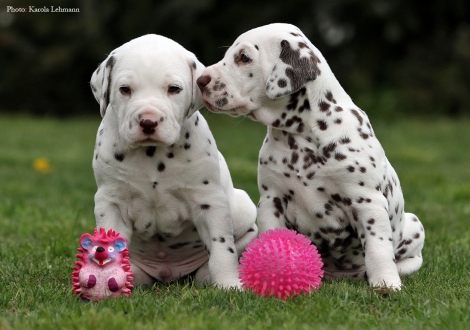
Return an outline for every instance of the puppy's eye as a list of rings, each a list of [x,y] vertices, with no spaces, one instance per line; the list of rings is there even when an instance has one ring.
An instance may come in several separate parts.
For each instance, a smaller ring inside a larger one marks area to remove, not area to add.
[[[242,62],[247,63],[251,62],[251,57],[250,59],[247,55],[243,54],[242,53],[241,60]]]
[[[121,86],[119,89],[119,90],[122,95],[126,95],[126,96],[131,94],[131,89],[127,86]]]
[[[177,94],[181,92],[182,90],[182,88],[178,86],[174,85],[168,88],[168,93],[175,94]]]

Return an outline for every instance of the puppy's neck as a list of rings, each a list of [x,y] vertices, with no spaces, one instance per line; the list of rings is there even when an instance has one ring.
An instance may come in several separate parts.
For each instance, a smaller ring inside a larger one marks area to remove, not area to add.
[[[265,117],[263,122],[268,125],[268,134],[276,141],[291,141],[295,140],[304,141],[309,144],[320,146],[329,143],[331,139],[335,139],[337,134],[341,134],[342,125],[350,114],[350,108],[357,108],[336,79],[330,69],[326,68],[315,80],[308,83],[296,92],[271,102],[268,106],[271,108],[269,112],[271,115],[269,119]]]

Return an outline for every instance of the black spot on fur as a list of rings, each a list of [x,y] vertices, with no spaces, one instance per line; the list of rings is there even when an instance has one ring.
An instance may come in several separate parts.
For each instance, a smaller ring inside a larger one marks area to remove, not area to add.
[[[273,197],[273,202],[275,207],[280,214],[283,214],[284,213],[284,209],[280,198],[279,197],[275,197],[274,199]]]
[[[117,161],[121,162],[123,161],[125,157],[124,153],[115,153],[114,156]]]
[[[202,204],[200,207],[202,208],[200,209],[207,210],[211,207],[210,206],[209,204]]]
[[[218,99],[216,99],[215,103],[218,107],[222,107],[226,105],[227,103],[228,105],[228,100],[225,96],[224,98]]]
[[[338,152],[336,152],[335,155],[335,159],[339,161],[341,161],[347,158],[345,155]]]
[[[336,100],[334,99],[332,94],[331,91],[327,91],[326,95],[325,96],[327,100],[333,103],[336,103]]]
[[[357,118],[361,126],[363,123],[363,119],[362,117],[357,110],[353,109],[351,109],[351,113]]]
[[[291,135],[289,135],[288,138],[288,144],[291,150],[297,150],[298,148],[297,144],[293,136]]]
[[[318,105],[319,109],[323,112],[325,112],[330,108],[330,104],[324,101],[320,101]]]
[[[160,172],[164,171],[166,167],[164,163],[163,162],[159,162],[157,168],[159,172]]]
[[[146,151],[146,155],[150,157],[154,157],[153,156],[156,150],[156,147],[155,146],[151,146],[147,148]]]
[[[320,61],[310,49],[310,57],[300,57],[300,49],[295,50],[291,48],[290,43],[286,40],[281,40],[281,47],[280,60],[290,66],[286,69],[285,74],[291,81],[291,86],[293,91],[297,90],[302,87],[305,83],[316,79],[317,75],[320,75],[321,73],[317,65]],[[304,43],[299,43],[299,48],[308,48],[308,46]]]
[[[287,85],[287,81],[284,79],[279,79],[278,82],[278,86],[281,88],[285,88]]]
[[[300,109],[298,109],[301,114],[304,110],[310,111],[311,110],[309,100],[307,99],[305,99],[303,105],[298,108]]]
[[[336,148],[336,143],[331,143],[324,147],[323,148],[323,154],[326,158],[330,158],[330,153],[334,152],[334,151]]]
[[[331,195],[332,199],[337,202],[339,202],[343,199],[342,198],[339,194],[335,194]]]
[[[292,164],[296,164],[299,158],[299,154],[297,152],[293,152],[291,156],[291,162]]]
[[[320,129],[321,130],[323,131],[327,129],[328,127],[327,123],[323,120],[317,120],[317,123]]]

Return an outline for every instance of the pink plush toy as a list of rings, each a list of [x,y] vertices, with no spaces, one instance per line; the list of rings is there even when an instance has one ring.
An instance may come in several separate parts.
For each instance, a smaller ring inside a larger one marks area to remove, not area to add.
[[[95,228],[93,237],[87,233],[81,236],[79,240],[81,247],[77,250],[82,253],[75,256],[82,261],[76,261],[72,275],[72,283],[75,294],[81,296],[83,299],[97,301],[110,297],[117,297],[123,295],[129,296],[133,287],[131,283],[133,279],[133,274],[131,270],[128,255],[127,240],[111,229],[106,233],[105,228],[100,228],[100,232]]]
[[[265,297],[274,296],[286,300],[288,296],[293,295],[305,294],[320,288],[322,277],[324,273],[322,269],[323,263],[315,245],[303,235],[291,230],[283,228],[279,229],[270,230],[261,234],[248,245],[240,260],[240,266],[239,271],[242,284],[245,289],[251,289],[257,294]]]

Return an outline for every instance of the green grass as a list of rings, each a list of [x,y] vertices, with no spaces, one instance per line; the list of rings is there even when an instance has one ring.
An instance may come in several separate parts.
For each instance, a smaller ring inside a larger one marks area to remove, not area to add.
[[[115,299],[83,305],[72,293],[71,274],[80,235],[94,229],[93,198],[96,189],[91,164],[95,135],[100,118],[64,120],[4,116],[0,118],[0,329],[290,329],[465,329],[470,321],[470,233],[468,229],[470,213],[470,120],[424,119],[399,120],[392,122],[373,121],[374,128],[400,177],[406,200],[406,210],[417,214],[424,224],[427,237],[423,253],[424,263],[418,274],[405,278],[403,291],[384,296],[368,288],[365,282],[350,280],[324,283],[320,291],[288,301],[260,298],[248,292],[224,291],[209,287],[202,287],[188,281],[157,285],[148,290],[136,289],[129,299]],[[204,113],[210,124],[219,147],[227,159],[235,185],[248,191],[255,202],[259,199],[256,184],[257,155],[267,128],[246,119],[236,119]],[[48,174],[33,170],[32,162],[39,157],[47,157],[53,168]]]

